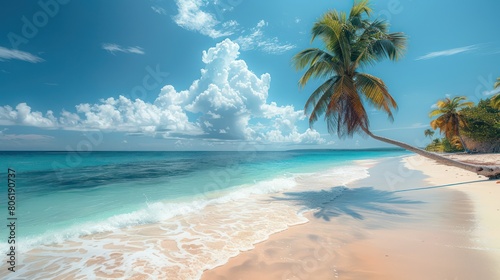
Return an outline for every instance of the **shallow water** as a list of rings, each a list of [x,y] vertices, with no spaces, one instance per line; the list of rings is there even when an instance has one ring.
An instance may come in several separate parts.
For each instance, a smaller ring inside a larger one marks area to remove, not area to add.
[[[0,275],[9,279],[53,279],[57,276],[63,279],[125,278],[148,279],[198,279],[203,271],[224,263],[231,257],[276,233],[296,224],[308,221],[300,214],[308,208],[279,198],[285,191],[340,186],[348,182],[368,176],[365,168],[355,165],[352,160],[369,159],[407,154],[400,151],[292,151],[255,153],[247,152],[214,152],[124,153],[108,152],[83,154],[51,153],[2,153],[2,169],[13,168],[17,171],[17,218],[16,249],[18,254],[16,272],[8,274],[4,263]],[[326,199],[332,200],[343,191],[339,190]],[[308,184],[313,178],[321,184],[314,186]],[[7,244],[2,242],[2,251],[7,252]]]

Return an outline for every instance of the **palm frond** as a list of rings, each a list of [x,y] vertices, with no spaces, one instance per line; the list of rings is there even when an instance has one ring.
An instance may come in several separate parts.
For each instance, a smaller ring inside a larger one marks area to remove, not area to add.
[[[305,111],[306,113],[310,111],[309,121],[309,125],[312,129],[313,124],[317,121],[318,117],[326,113],[328,109],[329,104],[331,101],[332,97],[335,93],[335,87],[341,77],[337,77],[334,79],[330,79],[328,83],[325,83],[316,90],[315,92],[319,90],[324,94],[320,96],[318,92],[317,96],[320,97],[316,100],[311,100],[308,107],[308,103],[312,96],[311,96],[306,104]],[[314,108],[310,109],[314,104]]]
[[[318,49],[308,49],[294,56],[293,61],[297,68],[303,68],[310,65],[299,81],[300,86],[305,86],[311,77],[320,78],[326,77],[330,77],[338,71],[342,70],[340,65],[336,63],[336,59],[328,53]]]
[[[474,103],[466,100],[468,99],[464,96],[455,96],[457,97],[450,98],[448,97],[443,100],[439,100],[436,104],[437,104],[437,109],[432,110],[429,114],[430,118],[438,116],[437,118],[430,123],[433,129],[439,129],[440,133],[444,133],[447,139],[451,139],[455,136],[460,136],[460,128],[467,126],[467,124],[460,112],[459,109],[468,107],[472,107]]]
[[[305,113],[309,115],[309,121],[310,125],[317,121],[318,117],[324,115],[330,133],[337,133],[340,138],[350,136],[359,131],[367,131],[369,127],[369,121],[364,105],[364,101],[385,112],[393,120],[393,111],[398,108],[395,100],[389,93],[387,87],[381,79],[368,74],[358,73],[357,68],[361,66],[373,64],[387,58],[397,60],[402,57],[406,44],[406,36],[402,33],[389,33],[389,24],[382,20],[373,20],[369,18],[372,13],[368,0],[355,0],[355,3],[349,13],[335,11],[329,11],[316,21],[312,29],[311,42],[319,37],[324,44],[324,50],[316,49],[307,49],[294,56],[293,61],[296,70],[307,68],[299,81],[300,86],[304,86],[313,78],[326,79],[309,97],[304,108]]]
[[[365,27],[356,44],[357,48],[352,51],[354,61],[356,66],[365,66],[372,65],[386,58],[395,61],[399,60],[404,54],[406,50],[407,37],[402,33],[392,33],[388,34],[389,25],[384,20],[375,20]]]
[[[325,119],[327,122],[327,128],[330,133],[337,133],[339,138],[352,137],[353,134],[363,129],[367,129],[369,125],[368,117],[353,80],[344,76],[339,79],[334,88],[334,93],[331,98],[325,115]]]
[[[296,70],[300,70],[304,68],[308,65],[309,65],[312,60],[316,57],[320,55],[323,51],[317,48],[310,48],[297,53],[292,59],[292,61],[296,69]]]
[[[393,98],[389,93],[387,88],[384,82],[380,79],[374,76],[367,74],[363,73],[359,73],[356,75],[355,82],[357,87],[361,93],[365,96],[367,101],[371,104],[377,109],[381,109],[386,112],[390,120],[393,121],[392,109],[397,109],[397,104]]]
[[[312,32],[312,42],[316,37],[321,37],[328,51],[330,52],[346,65],[350,64],[350,40],[348,39],[351,35],[351,27],[347,23],[346,17],[345,13],[338,13],[335,11],[326,13],[313,27]]]
[[[364,14],[368,16],[370,16],[372,12],[372,10],[370,6],[369,5],[369,0],[362,0],[354,3],[353,7],[351,9],[349,17],[351,20],[351,18],[360,17]]]
[[[429,113],[429,117],[431,118],[444,113],[446,112],[441,109],[435,109],[433,110]]]
[[[316,108],[319,102],[322,98],[324,99],[323,102],[328,101],[329,97],[328,95],[332,88],[339,78],[338,76],[334,76],[326,81],[315,90],[310,96],[306,102],[304,108],[304,112],[307,114],[312,115],[313,113],[317,115],[322,115],[326,109],[326,102],[324,110],[320,108]],[[322,97],[326,96],[326,100]]]
[[[492,97],[490,102],[492,107],[496,109],[499,109],[500,111],[500,93],[498,94],[497,94]]]
[[[372,43],[371,48],[371,53],[373,53],[376,60],[382,60],[386,58],[395,61],[399,59],[403,56],[405,49],[406,36],[401,36],[395,33],[390,36],[376,40]]]

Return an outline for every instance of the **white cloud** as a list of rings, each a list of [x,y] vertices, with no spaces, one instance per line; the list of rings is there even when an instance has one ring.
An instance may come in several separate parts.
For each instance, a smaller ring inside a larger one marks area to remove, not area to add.
[[[268,24],[265,20],[260,20],[255,27],[250,30],[250,34],[238,37],[235,41],[241,46],[242,50],[251,50],[256,49],[261,50],[268,53],[275,54],[280,54],[295,48],[297,46],[290,44],[286,44],[280,43],[277,37],[270,38],[266,38],[264,34],[263,30]]]
[[[232,20],[221,22],[214,13],[207,12],[205,8],[209,5],[209,1],[197,0],[175,0],[178,7],[178,14],[173,17],[174,22],[181,27],[191,31],[195,31],[212,38],[218,38],[233,35],[239,26],[238,21]],[[235,40],[240,46],[243,51],[256,49],[273,54],[280,54],[297,47],[292,44],[282,44],[277,37],[267,38],[264,34],[263,30],[268,24],[265,20],[260,20],[256,26],[250,29],[248,35],[241,35]],[[231,10],[233,7],[219,3],[216,0],[214,10],[220,12],[220,6],[227,6],[224,10]],[[297,18],[296,23],[301,22]]]
[[[156,13],[161,15],[165,15],[166,13],[165,9],[161,8],[163,7],[155,6],[151,6],[152,10]]]
[[[305,118],[302,111],[295,111],[293,106],[278,106],[275,102],[269,103],[267,101],[271,78],[267,73],[259,77],[249,70],[245,61],[237,59],[239,55],[239,45],[227,39],[204,52],[202,59],[206,65],[202,72],[201,78],[193,83],[187,95],[186,104],[186,110],[196,114],[201,114],[198,122],[208,138],[242,140],[254,140],[268,142],[296,142],[313,141],[316,135],[312,132],[299,133],[295,123]],[[261,123],[266,122],[267,126]]]
[[[1,131],[0,132],[0,140],[11,141],[23,140],[28,141],[48,141],[54,139],[54,137],[46,135],[30,134],[11,134],[5,133],[6,129],[5,129]]]
[[[25,103],[21,103],[17,105],[15,109],[9,106],[0,107],[0,125],[22,125],[39,127],[48,128],[52,128],[57,126],[57,121],[54,116],[52,111],[48,111],[45,116],[40,112],[32,112],[30,107]]]
[[[44,60],[41,58],[37,56],[30,53],[13,49],[11,49],[5,48],[0,46],[0,61],[13,59],[20,60],[33,63],[43,62]]]
[[[425,60],[443,56],[449,56],[458,54],[472,51],[478,49],[478,45],[471,45],[469,46],[468,46],[457,48],[434,52],[429,53],[423,56],[417,58],[416,60]]]
[[[200,32],[202,34],[213,38],[217,38],[233,34],[232,28],[237,25],[236,21],[231,21],[222,24],[222,28],[218,30],[220,23],[213,14],[202,10],[203,7],[207,5],[203,0],[175,0],[178,7],[178,14],[172,18],[179,26],[188,30]]]
[[[75,113],[63,110],[57,119],[50,110],[45,114],[38,112],[32,112],[30,107],[23,102],[14,109],[8,106],[0,107],[0,125],[21,125],[72,130],[93,130],[116,131],[183,139],[201,138],[216,141],[226,140],[255,141],[266,143],[326,143],[318,132],[308,129],[303,132],[299,130],[297,123],[306,119],[302,110],[296,111],[293,106],[280,106],[274,102],[267,101],[271,78],[267,73],[258,76],[249,69],[245,61],[239,59],[239,45],[227,39],[204,52],[201,59],[205,65],[199,79],[195,80],[187,90],[178,91],[171,85],[164,86],[154,102],[149,103],[139,99],[131,100],[122,96],[104,99],[95,104],[78,104]]]
[[[374,132],[389,131],[396,130],[407,130],[420,129],[430,127],[430,125],[429,124],[415,123],[410,126],[404,127],[396,127],[392,128],[376,129],[371,131]]]
[[[233,29],[240,25],[239,24],[238,22],[234,20],[229,20],[231,21],[227,21],[222,24],[222,26],[226,29]]]
[[[284,143],[305,144],[325,144],[326,142],[317,131],[309,129],[309,128],[302,134],[298,132],[296,128],[289,134],[284,134],[278,130],[274,130],[270,131],[265,134],[265,140],[274,143],[281,143],[286,142]]]
[[[131,53],[144,55],[145,53],[142,48],[137,46],[131,47],[123,47],[119,45],[112,43],[106,43],[102,44],[102,46],[103,49],[108,51],[112,53],[113,54],[116,52]]]
[[[500,88],[496,88],[498,89],[494,89],[489,91],[485,91],[484,90],[483,95],[487,97],[494,95],[498,93],[500,93]]]
[[[9,106],[0,107],[0,125],[18,125],[31,126],[45,128],[58,128],[70,130],[101,130],[142,133],[152,135],[160,132],[168,136],[170,132],[181,133],[186,135],[201,134],[202,132],[196,125],[189,122],[185,113],[174,101],[168,104],[162,103],[161,99],[167,94],[171,87],[167,86],[162,91],[154,104],[147,103],[139,99],[133,101],[122,96],[116,99],[110,98],[103,100],[97,104],[80,104],[76,106],[76,114],[63,110],[59,118],[54,117],[53,112],[49,110],[45,115],[40,112],[32,112],[30,107],[25,103],[21,103],[14,109]]]
[[[151,104],[138,99],[133,101],[121,95],[118,99],[110,98],[103,100],[98,104],[81,104],[76,106],[78,116],[83,115],[85,116],[78,121],[75,115],[71,115],[78,124],[76,128],[96,129],[116,131],[135,132],[154,135],[158,133],[168,137],[171,133],[179,133],[187,135],[193,135],[200,134],[201,130],[194,124],[189,122],[188,117],[179,105],[173,100],[166,102],[163,100],[170,94],[176,91],[170,86],[166,86],[162,90],[155,102]]]

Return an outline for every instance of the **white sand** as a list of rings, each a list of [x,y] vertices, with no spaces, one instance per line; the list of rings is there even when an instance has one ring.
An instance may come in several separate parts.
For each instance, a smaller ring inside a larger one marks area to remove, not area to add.
[[[415,156],[385,161],[371,168],[369,178],[348,186],[349,190],[344,195],[315,212],[308,213],[309,223],[293,227],[283,232],[274,235],[268,240],[256,245],[255,249],[240,254],[221,267],[205,272],[202,279],[358,279],[500,279],[500,185],[472,173],[451,167],[436,164],[432,161]],[[475,156],[467,156],[467,161],[500,162],[500,155]],[[360,162],[371,167],[374,162]]]

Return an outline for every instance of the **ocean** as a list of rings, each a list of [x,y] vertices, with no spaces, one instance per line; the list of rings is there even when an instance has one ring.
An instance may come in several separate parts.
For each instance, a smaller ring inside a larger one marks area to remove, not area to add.
[[[1,279],[52,279],[58,276],[64,279],[199,279],[203,271],[220,265],[239,252],[252,249],[253,245],[266,239],[272,234],[286,229],[291,226],[307,222],[301,213],[310,210],[299,203],[278,199],[290,192],[343,186],[349,182],[369,176],[366,169],[356,164],[355,160],[369,160],[407,155],[403,150],[297,150],[276,152],[100,152],[83,153],[53,152],[0,152],[0,168],[4,184],[0,202],[0,210],[4,220],[15,217],[15,234],[16,272],[8,272],[6,261],[2,261],[0,275]],[[8,215],[7,175],[9,168],[15,171],[15,213]],[[8,228],[4,227],[0,230],[0,247],[5,260],[12,244],[8,244]]]

